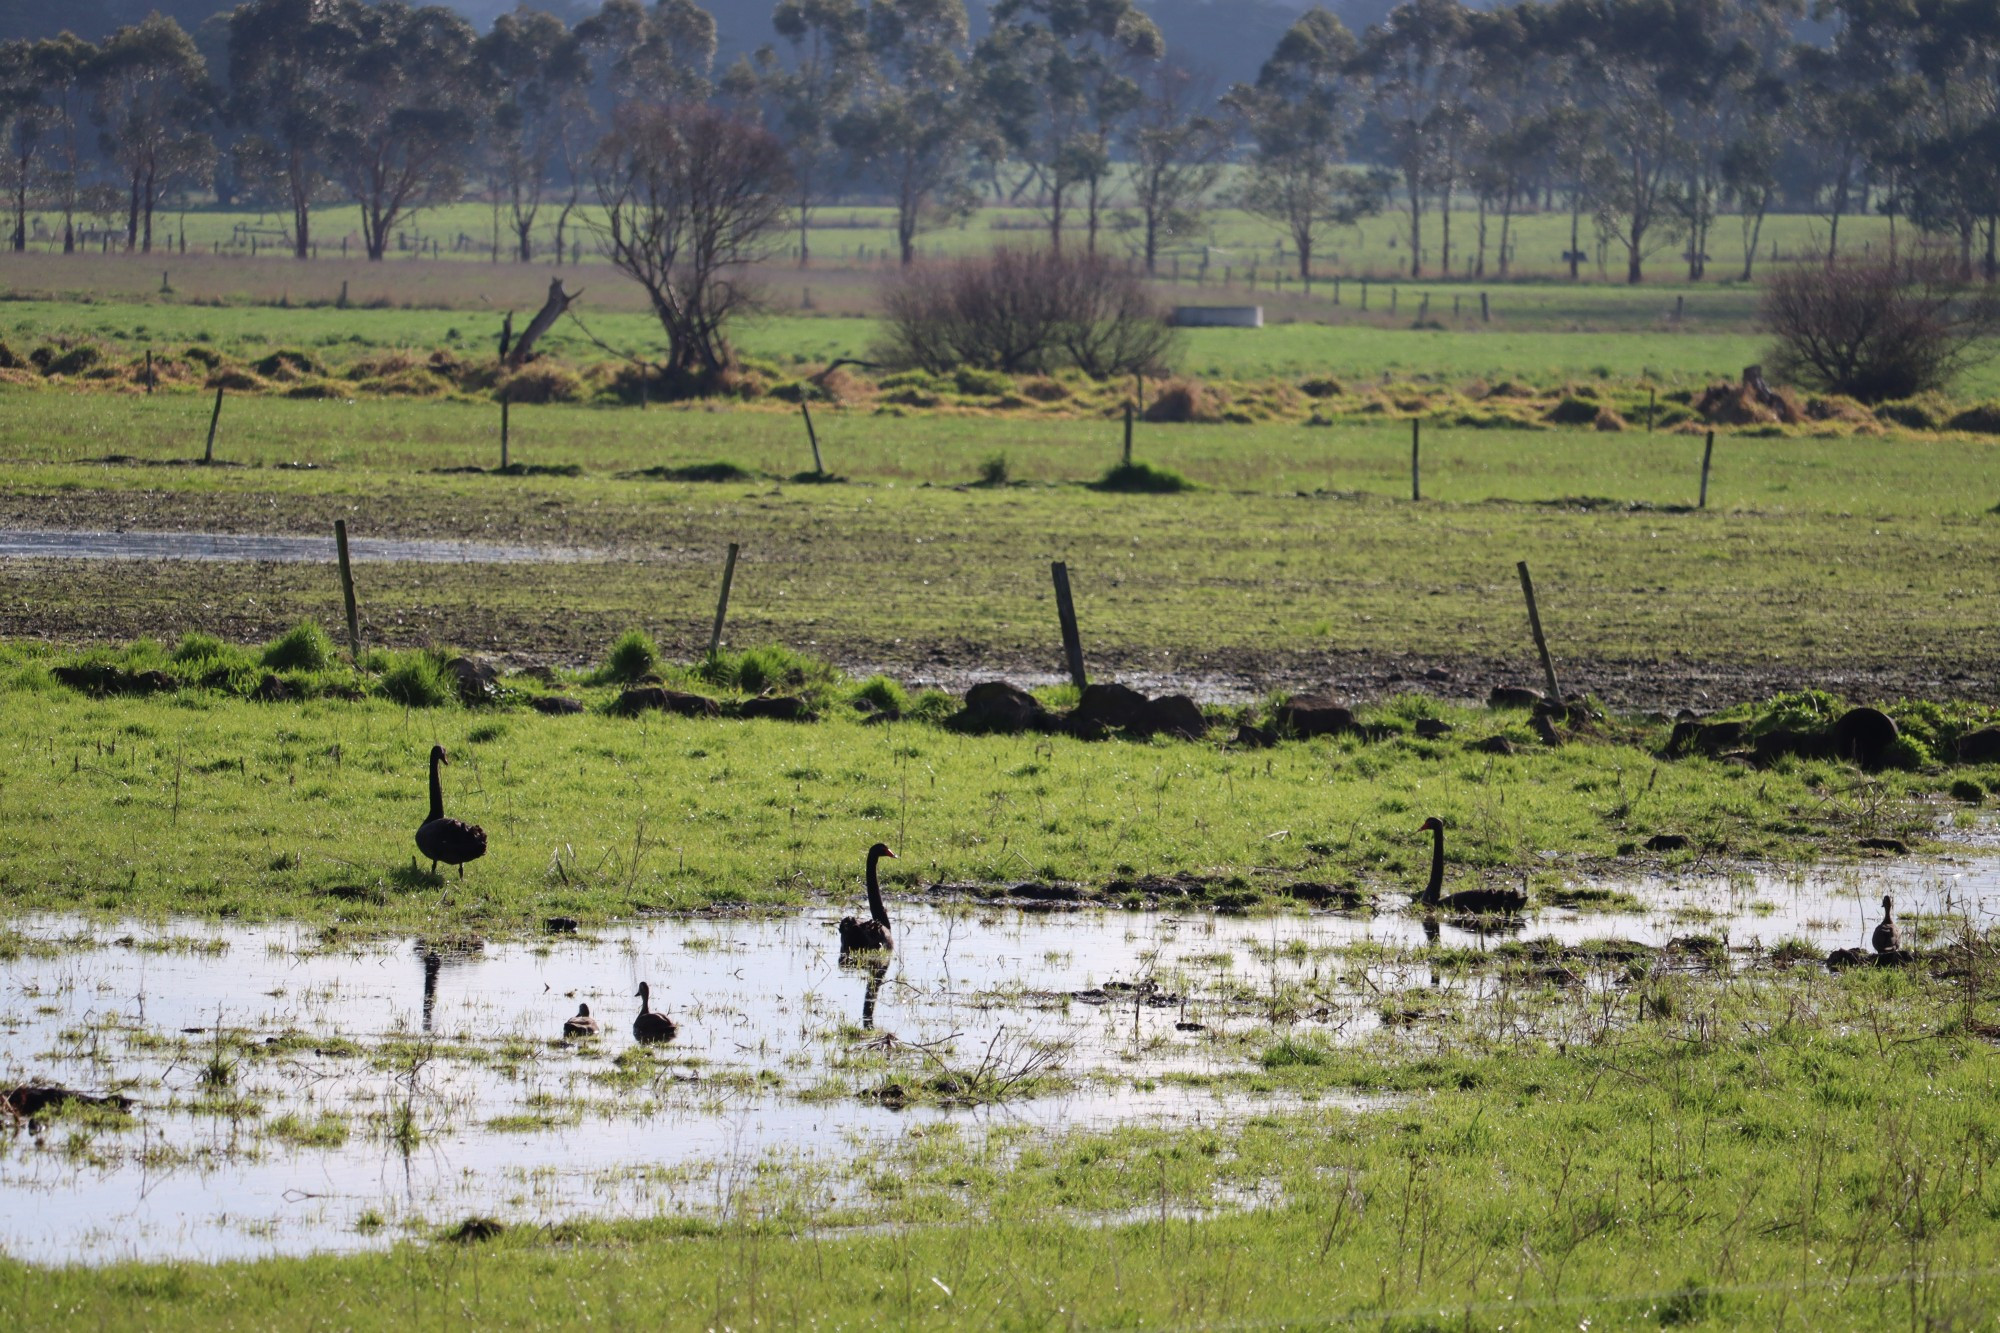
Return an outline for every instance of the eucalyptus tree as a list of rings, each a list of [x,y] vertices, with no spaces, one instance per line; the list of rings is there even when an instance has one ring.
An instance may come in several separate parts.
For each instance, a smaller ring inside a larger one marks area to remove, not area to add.
[[[978,133],[963,57],[969,29],[963,0],[873,0],[867,14],[866,47],[868,60],[847,111],[834,126],[835,141],[886,188],[894,201],[900,262],[908,266],[915,257],[915,238],[924,228],[967,216],[977,202],[970,175],[971,149]]]
[[[384,259],[399,224],[418,208],[456,198],[463,184],[467,151],[487,110],[482,72],[475,58],[476,33],[461,17],[441,7],[412,8],[398,0],[381,0],[354,9],[354,37],[339,72],[331,144],[332,172],[359,210],[365,253],[371,262]]]
[[[55,38],[35,42],[27,56],[31,77],[39,93],[39,117],[42,123],[39,176],[50,204],[62,216],[63,253],[73,253],[76,241],[76,217],[92,205],[86,177],[87,154],[83,141],[85,121],[92,98],[91,75],[99,56],[99,48],[65,31]]]
[[[1116,146],[1123,128],[1144,98],[1140,82],[1147,68],[1165,57],[1165,43],[1157,26],[1133,0],[999,0],[993,7],[994,28],[977,52],[983,97],[1010,149],[1039,175],[1048,202],[1046,212],[1052,249],[1060,253],[1072,193],[1081,190],[1087,253],[1095,253]]]
[[[489,127],[493,164],[498,183],[506,196],[516,258],[524,264],[533,260],[533,231],[551,181],[552,170],[566,142],[588,116],[587,93],[589,66],[580,41],[555,15],[526,8],[500,16],[476,48],[494,98]]]
[[[236,156],[247,172],[277,182],[289,210],[289,236],[295,257],[305,259],[311,254],[313,208],[328,182],[330,148],[335,129],[340,72],[358,36],[354,24],[354,0],[250,0],[228,16],[229,120],[244,132]]]
[[[779,0],[772,14],[773,27],[788,49],[788,57],[767,45],[725,80],[725,87],[741,100],[754,101],[762,110],[765,124],[778,135],[787,148],[800,268],[810,266],[810,226],[814,211],[833,193],[839,181],[843,154],[834,131],[849,109],[868,64],[867,14],[857,0]]]
[[[127,197],[126,247],[151,252],[154,213],[162,194],[178,181],[200,175],[213,161],[213,143],[205,128],[212,108],[212,93],[203,59],[188,34],[170,18],[154,13],[138,24],[121,27],[109,37],[88,69],[102,149],[120,171]]]
[[[4,142],[4,157],[0,157],[0,185],[6,189],[12,220],[8,232],[7,246],[16,252],[26,250],[28,198],[38,184],[49,115],[36,76],[33,43],[23,38],[0,42],[0,142]]]
[[[1147,274],[1156,274],[1162,238],[1197,231],[1210,194],[1222,177],[1232,137],[1227,118],[1215,112],[1206,81],[1184,67],[1164,61],[1147,74],[1133,119],[1127,128],[1128,178],[1141,237],[1140,252]]]
[[[606,0],[597,13],[576,23],[575,33],[596,67],[595,73],[614,105],[638,100],[656,105],[705,100],[713,90],[711,75],[717,46],[716,21],[695,0],[658,0],[649,12],[638,0]]]
[[[1313,256],[1326,233],[1380,211],[1385,187],[1379,176],[1351,171],[1345,166],[1348,139],[1359,116],[1364,92],[1348,74],[1358,48],[1354,37],[1331,11],[1317,5],[1303,13],[1284,34],[1254,84],[1235,86],[1224,100],[1242,119],[1253,144],[1246,181],[1236,196],[1240,207],[1284,229],[1294,246],[1301,278],[1310,282]]]
[[[1500,220],[1496,252],[1498,276],[1507,277],[1512,262],[1512,223],[1519,205],[1530,198],[1550,166],[1555,136],[1548,114],[1554,102],[1546,84],[1547,64],[1536,59],[1533,23],[1538,10],[1522,5],[1472,15],[1467,42],[1474,56],[1470,93],[1479,131],[1471,146],[1468,178],[1476,193],[1478,212],[1474,277],[1485,277],[1490,213],[1497,209]]]
[[[1463,150],[1471,125],[1470,100],[1472,79],[1471,14],[1458,0],[1404,0],[1377,26],[1368,30],[1361,42],[1355,68],[1367,79],[1374,111],[1388,139],[1389,152],[1401,180],[1403,206],[1409,219],[1410,275],[1422,276],[1424,260],[1422,221],[1426,200],[1437,191],[1443,231],[1441,262],[1450,273],[1450,194],[1462,168]]]

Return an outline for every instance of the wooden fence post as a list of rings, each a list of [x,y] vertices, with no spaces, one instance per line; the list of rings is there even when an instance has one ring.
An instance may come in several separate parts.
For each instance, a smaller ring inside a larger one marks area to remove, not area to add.
[[[1698,509],[1705,510],[1709,484],[1710,471],[1715,435],[1714,430],[1708,430],[1706,437],[1701,469]]]
[[[224,387],[219,385],[217,391],[206,443],[203,461],[205,464],[213,462],[213,450],[225,391]]]
[[[1481,318],[1482,322],[1490,322],[1490,310],[1488,292],[1482,291],[1480,295]]]
[[[1652,433],[1654,429],[1656,404],[1656,387],[1649,387],[1649,395],[1647,415],[1647,433]]]
[[[509,466],[510,423],[509,416],[509,402],[504,396],[501,400],[500,447],[500,471],[505,472]]]
[[[1516,564],[1528,611],[1533,638],[1544,670],[1550,702],[1559,708],[1562,703],[1562,697],[1540,620],[1533,586],[1527,563],[1522,561]]]
[[[800,403],[803,419],[807,430],[813,458],[815,475],[824,476],[824,469],[815,429],[811,417],[808,403],[803,398]]]
[[[1420,475],[1420,419],[1414,417],[1411,422],[1411,482],[1413,502],[1419,502],[1421,498]]]
[[[341,578],[352,663],[358,667],[360,654],[357,607],[351,571],[347,531],[344,519],[335,519],[335,532],[339,573]]]
[[[1123,436],[1123,466],[1129,469],[1132,465],[1133,436],[1134,424],[1134,410],[1132,404],[1128,402],[1125,406]]]
[[[1087,684],[1078,628],[1065,562],[1052,562],[1051,568],[1067,666],[1073,683],[1081,691]]]
[[[711,660],[719,655],[721,640],[739,547],[738,543],[733,542],[729,544],[708,655]]]
[[[151,395],[154,391],[156,382],[152,351],[149,346],[146,352],[146,367],[145,374],[147,395]]]

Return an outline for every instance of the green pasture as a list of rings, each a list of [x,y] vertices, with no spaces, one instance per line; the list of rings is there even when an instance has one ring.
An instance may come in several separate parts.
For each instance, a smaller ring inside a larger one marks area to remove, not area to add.
[[[1503,322],[1486,331],[1385,329],[1362,323],[1289,323],[1253,330],[1187,329],[1175,359],[1181,372],[1225,381],[1318,376],[1469,381],[1514,379],[1544,386],[1591,379],[1645,379],[1666,386],[1737,377],[1743,366],[1764,358],[1768,342],[1754,334],[1626,330],[1576,334],[1513,331]],[[450,349],[463,356],[490,355],[498,337],[499,316],[491,312],[156,304],[78,304],[19,300],[0,304],[0,335],[18,355],[55,338],[93,338],[133,352],[198,343],[248,361],[285,346],[310,350],[333,366],[387,349]],[[838,358],[868,359],[880,336],[877,320],[771,314],[743,323],[737,344],[750,357],[792,365],[821,365]],[[658,325],[642,313],[588,313],[587,330],[614,348],[656,358],[662,353]],[[611,359],[579,326],[565,320],[541,345],[554,356],[577,363]],[[2000,392],[2000,372],[1988,363],[1960,386],[1971,397]]]
[[[1210,210],[1199,230],[1170,235],[1162,248],[1164,268],[1190,282],[1206,256],[1209,282],[1219,281],[1225,268],[1241,281],[1253,265],[1262,279],[1296,271],[1289,241],[1277,227],[1236,208]],[[192,208],[162,211],[155,216],[155,249],[164,257],[177,252],[184,234],[188,252],[250,253],[253,236],[259,253],[289,253],[284,215],[248,209]],[[839,204],[815,210],[808,237],[815,262],[835,268],[892,262],[896,253],[892,208]],[[1407,214],[1393,210],[1325,238],[1315,268],[1326,274],[1397,278],[1409,274]],[[438,245],[438,256],[470,263],[492,263],[496,213],[488,203],[465,202],[415,212],[400,230],[408,249],[392,249],[390,263]],[[923,258],[938,258],[982,252],[997,244],[1034,244],[1044,239],[1046,222],[1037,208],[988,205],[963,222],[921,233],[918,244]],[[1442,226],[1434,211],[1422,222],[1427,276],[1499,281],[1500,218],[1496,210],[1486,218],[1486,270],[1475,276],[1481,217],[1462,200],[1451,215],[1452,272],[1442,273]],[[1510,224],[1511,277],[1566,278],[1571,221],[1566,211],[1519,213]],[[1774,214],[1765,219],[1758,241],[1757,264],[1794,261],[1823,249],[1826,221],[1810,214]],[[363,255],[354,207],[331,201],[317,208],[314,230],[320,260],[338,259],[344,237],[349,259]],[[1720,217],[1709,238],[1709,286],[1740,278],[1747,238],[1740,218]],[[1588,283],[1625,286],[1625,256],[1615,241],[1601,247],[1586,216],[1580,241],[1589,257],[1580,274]],[[1117,255],[1137,254],[1141,236],[1124,201],[1115,198],[1100,231],[1100,248]],[[1668,285],[1686,282],[1685,242],[1648,247],[1647,281]],[[1891,230],[1887,218],[1863,215],[1841,220],[1843,248],[1885,247]],[[587,223],[598,215],[594,204],[573,213],[565,239],[581,243],[584,263],[598,263]],[[30,229],[43,228],[31,249],[60,253],[60,217],[30,213]],[[545,258],[553,247],[557,208],[544,206],[534,227],[536,249]],[[773,236],[770,255],[778,262],[796,259],[796,228]],[[513,252],[508,212],[498,213],[503,263]],[[1081,213],[1065,236],[1082,244]],[[112,224],[116,244],[123,241],[122,217]]]
[[[2000,597],[2000,457],[1984,439],[1724,438],[1717,442],[1708,511],[1694,511],[1703,441],[1679,434],[1425,430],[1423,503],[1408,502],[1409,427],[1141,427],[1137,456],[1184,472],[1200,489],[1168,497],[1108,494],[1083,487],[1118,459],[1117,423],[818,414],[822,453],[844,485],[795,485],[779,480],[811,466],[797,415],[776,410],[518,408],[511,419],[516,464],[580,467],[581,476],[493,476],[498,454],[496,409],[456,403],[229,401],[217,446],[222,469],[96,463],[111,454],[161,462],[199,457],[210,404],[201,398],[25,393],[0,399],[0,518],[10,525],[323,533],[342,516],[356,535],[465,538],[596,553],[567,564],[364,566],[361,611],[375,642],[442,642],[588,658],[635,624],[685,653],[706,642],[719,554],[733,540],[745,550],[730,616],[735,642],[779,642],[854,663],[920,664],[934,647],[972,671],[1026,660],[1056,666],[1046,562],[1070,562],[1090,652],[1130,668],[1200,670],[1215,652],[1264,654],[1295,666],[1332,652],[1519,662],[1528,654],[1514,562],[1531,562],[1559,661],[1773,664],[1830,674],[1889,665],[1983,677],[2000,646],[1991,608]],[[269,637],[303,614],[338,621],[338,589],[327,567],[211,564],[194,580],[172,563],[12,562],[0,570],[0,619],[22,631],[90,641],[206,630],[239,639]],[[722,461],[764,476],[694,484],[629,473]],[[982,462],[1004,455],[1011,484],[972,487]]]

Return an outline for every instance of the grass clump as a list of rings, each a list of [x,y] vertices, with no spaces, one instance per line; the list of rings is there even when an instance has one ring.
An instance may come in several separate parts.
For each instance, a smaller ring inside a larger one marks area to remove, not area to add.
[[[446,669],[444,656],[434,650],[420,649],[407,652],[387,654],[388,661],[379,681],[379,688],[384,696],[406,707],[445,707],[457,702],[458,696],[455,680]]]
[[[886,675],[877,674],[864,681],[854,692],[851,700],[857,704],[865,703],[875,712],[897,716],[905,714],[910,706],[909,696],[899,683]]]
[[[595,678],[600,683],[632,684],[659,674],[662,664],[662,657],[656,642],[641,629],[629,630],[615,642]]]
[[[709,683],[753,695],[774,691],[790,693],[820,693],[838,683],[840,676],[836,668],[823,659],[778,645],[765,645],[736,654],[722,653],[706,660],[695,670],[698,676]]]
[[[1115,465],[1090,487],[1101,492],[1141,494],[1175,494],[1193,489],[1193,483],[1180,473],[1170,469],[1141,462]]]
[[[303,620],[266,646],[261,657],[262,665],[273,670],[314,672],[325,671],[335,664],[336,649],[329,635],[316,621]]]
[[[721,483],[748,482],[756,479],[756,474],[733,463],[719,460],[713,462],[674,466],[664,466],[645,469],[635,475],[654,479],[693,483]]]
[[[1010,479],[1010,471],[1008,459],[1004,452],[991,454],[979,463],[977,485],[984,487],[999,487],[1007,485]]]
[[[1951,796],[1955,799],[1970,804],[1982,804],[1988,795],[1986,787],[1977,779],[1961,778],[1953,781],[1949,790]]]

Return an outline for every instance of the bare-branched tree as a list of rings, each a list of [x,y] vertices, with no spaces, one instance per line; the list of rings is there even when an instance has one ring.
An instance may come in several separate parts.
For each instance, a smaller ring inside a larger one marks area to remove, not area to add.
[[[746,268],[763,257],[768,239],[787,224],[788,173],[784,145],[773,135],[704,104],[651,105],[632,102],[619,109],[591,164],[600,213],[589,222],[610,262],[641,286],[667,338],[667,377],[690,393],[713,389],[734,358],[726,333],[727,321],[754,305],[755,294],[745,277]]]
[[[1777,375],[1872,403],[1944,388],[1964,369],[1989,355],[1990,342],[2000,331],[2000,298],[1991,287],[1969,288],[1957,281],[1957,263],[1940,255],[1902,261],[1826,265],[1810,264],[1776,271],[1767,281],[1763,305],[1764,326],[1779,340],[1770,360]]]

